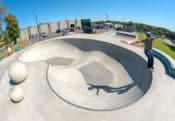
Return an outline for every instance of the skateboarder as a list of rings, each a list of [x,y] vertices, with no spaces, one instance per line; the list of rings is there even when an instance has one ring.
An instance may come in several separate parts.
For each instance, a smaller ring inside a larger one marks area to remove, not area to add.
[[[144,52],[146,55],[148,59],[148,61],[147,65],[148,69],[150,69],[152,72],[154,69],[154,60],[152,48],[152,42],[158,37],[154,38],[152,37],[150,33],[146,33],[146,39],[140,41],[136,41],[130,44],[133,44],[131,45],[142,42],[144,43]]]

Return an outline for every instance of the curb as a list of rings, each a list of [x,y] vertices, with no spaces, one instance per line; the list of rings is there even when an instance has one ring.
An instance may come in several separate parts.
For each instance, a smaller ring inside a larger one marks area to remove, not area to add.
[[[174,60],[169,56],[163,52],[159,50],[154,48],[153,50],[154,56],[160,60],[164,65],[166,69],[166,73],[172,77],[175,78],[175,60]]]

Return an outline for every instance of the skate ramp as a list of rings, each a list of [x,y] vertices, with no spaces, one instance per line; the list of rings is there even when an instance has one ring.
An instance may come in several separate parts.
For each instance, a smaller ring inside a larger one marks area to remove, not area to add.
[[[129,105],[140,99],[148,90],[152,82],[152,76],[151,72],[146,69],[146,64],[145,60],[138,55],[131,51],[116,45],[104,42],[94,40],[82,39],[65,39],[63,40],[54,40],[37,44],[25,51],[18,59],[19,61],[26,62],[34,62],[45,61],[49,66],[47,72],[47,78],[50,88],[58,97],[62,99],[66,102],[72,105],[76,106],[80,108],[99,111],[105,111],[118,109]]]
[[[118,31],[116,35],[116,39],[121,41],[132,42],[136,40],[137,38],[137,34],[128,32]]]

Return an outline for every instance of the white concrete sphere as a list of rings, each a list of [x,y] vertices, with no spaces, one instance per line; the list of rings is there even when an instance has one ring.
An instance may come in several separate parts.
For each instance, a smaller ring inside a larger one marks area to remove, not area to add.
[[[16,63],[12,64],[8,71],[9,72],[9,76],[12,81],[16,84],[18,84],[22,82],[26,79],[27,75],[26,68],[24,64],[19,62],[14,62]]]
[[[13,86],[10,90],[10,97],[11,101],[16,103],[21,102],[24,98],[24,93],[23,88],[22,88],[18,86],[14,87]]]

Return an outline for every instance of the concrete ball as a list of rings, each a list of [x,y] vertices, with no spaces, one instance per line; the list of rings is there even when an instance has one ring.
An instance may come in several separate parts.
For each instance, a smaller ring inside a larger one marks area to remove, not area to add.
[[[16,87],[12,87],[10,90],[10,98],[12,102],[17,103],[21,102],[22,101],[24,97],[24,93],[23,88],[22,88],[18,86]]]
[[[9,76],[13,83],[18,84],[22,82],[26,79],[27,75],[26,68],[24,64],[19,62],[14,62],[16,63],[12,64],[8,71],[9,72]]]

